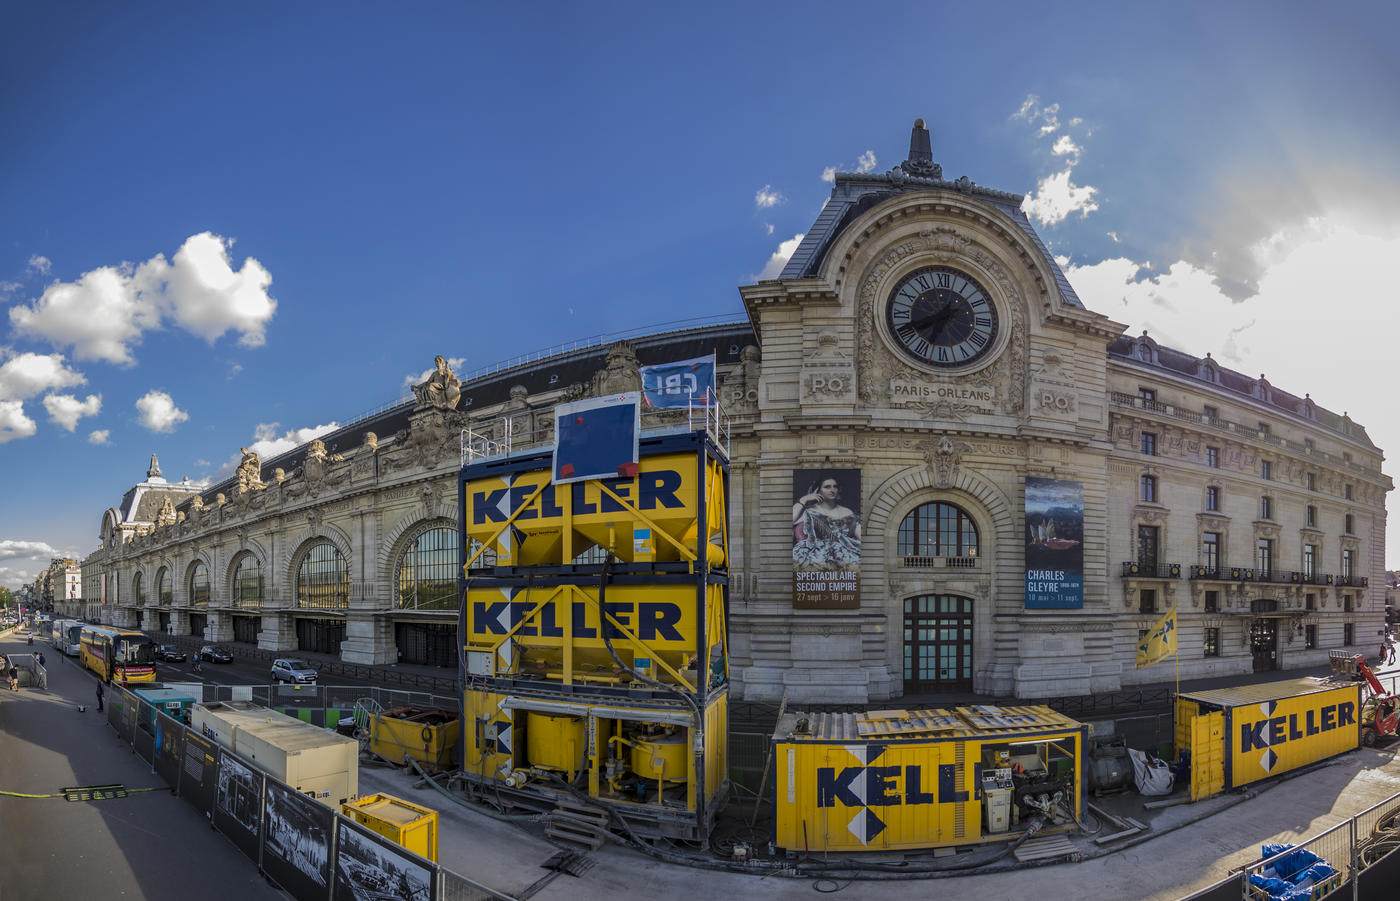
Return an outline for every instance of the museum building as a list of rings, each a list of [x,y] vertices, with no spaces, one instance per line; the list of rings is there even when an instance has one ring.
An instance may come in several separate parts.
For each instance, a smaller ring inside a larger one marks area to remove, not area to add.
[[[83,561],[84,598],[69,611],[106,622],[283,650],[337,652],[346,662],[455,664],[458,542],[456,472],[471,452],[549,446],[556,403],[643,389],[645,367],[714,355],[720,416],[701,420],[687,408],[648,412],[642,430],[712,423],[729,455],[729,673],[737,698],[849,704],[967,692],[1028,699],[1109,691],[1172,678],[1172,662],[1137,668],[1138,641],[1174,608],[1181,678],[1317,666],[1334,647],[1369,653],[1384,620],[1385,475],[1382,454],[1359,424],[1271,384],[1158,342],[1084,306],[1021,209],[1022,197],[944,176],[920,119],[903,164],[883,174],[837,174],[831,196],[778,278],[739,289],[746,317],[542,355],[458,379],[443,361],[413,397],[266,462],[247,452],[235,476],[198,494],[148,479],[102,516],[101,547]]]

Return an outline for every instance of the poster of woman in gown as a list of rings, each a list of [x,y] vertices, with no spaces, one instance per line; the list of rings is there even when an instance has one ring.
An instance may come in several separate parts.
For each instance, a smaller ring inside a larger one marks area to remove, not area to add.
[[[859,604],[859,571],[861,559],[860,486],[861,470],[833,470],[794,470],[792,519],[793,535],[793,604],[795,608],[816,609],[858,608]]]

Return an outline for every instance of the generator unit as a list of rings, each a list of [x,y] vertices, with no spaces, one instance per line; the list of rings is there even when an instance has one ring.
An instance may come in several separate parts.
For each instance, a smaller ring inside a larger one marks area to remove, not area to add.
[[[715,814],[727,797],[728,605],[727,458],[708,430],[639,433],[635,460],[625,461],[610,476],[567,481],[560,476],[559,455],[546,448],[478,460],[462,467],[460,482],[464,656],[462,728],[463,766],[467,779],[512,804],[545,811],[585,794],[592,803],[608,807],[637,833],[697,840],[707,837]]]

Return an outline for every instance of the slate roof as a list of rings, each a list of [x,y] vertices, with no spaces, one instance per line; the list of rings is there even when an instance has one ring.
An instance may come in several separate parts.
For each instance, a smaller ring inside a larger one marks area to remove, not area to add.
[[[496,406],[509,400],[511,388],[521,384],[533,396],[591,380],[595,373],[604,368],[611,340],[525,362],[518,365],[495,369],[484,376],[464,378],[459,410]],[[640,366],[699,357],[715,352],[719,368],[738,363],[744,346],[758,343],[748,320],[722,324],[673,330],[627,339],[634,349]],[[409,427],[409,417],[417,403],[412,398],[362,418],[320,437],[329,453],[344,452],[363,445],[366,432],[374,432],[382,441]],[[304,444],[277,456],[260,461],[265,481],[277,467],[289,474],[304,462],[308,446]],[[235,475],[203,490],[207,503],[218,493],[230,494],[237,482]],[[188,508],[188,501],[178,508]]]
[[[952,181],[942,179],[940,165],[918,159],[922,154],[915,149],[923,126],[920,119],[911,138],[911,159],[882,175],[837,173],[831,196],[780,274],[779,279],[796,279],[814,276],[820,271],[827,252],[838,236],[861,215],[879,203],[896,196],[921,192],[952,191],[975,198],[1010,218],[1039,251],[1047,268],[1051,272],[1065,302],[1082,310],[1084,306],[1052,255],[1020,207],[1023,196],[980,186],[964,176]],[[922,141],[927,147],[927,132],[923,131]]]

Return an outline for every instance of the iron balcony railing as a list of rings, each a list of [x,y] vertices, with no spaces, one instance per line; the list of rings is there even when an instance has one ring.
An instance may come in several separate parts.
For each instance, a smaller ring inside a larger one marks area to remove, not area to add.
[[[1365,586],[1365,578],[1355,579],[1351,582],[1343,582],[1341,577],[1325,573],[1288,570],[1260,567],[1224,567],[1204,565],[1190,565],[1188,578],[1192,580],[1206,580],[1308,585],[1321,585],[1346,584]]]
[[[979,558],[974,556],[962,557],[949,557],[933,555],[908,555],[901,558],[902,565],[906,568],[928,569],[935,568],[949,568],[972,569],[977,568]]]
[[[1122,564],[1122,577],[1130,578],[1179,579],[1183,570],[1181,564],[1175,563],[1157,564],[1131,561]]]

